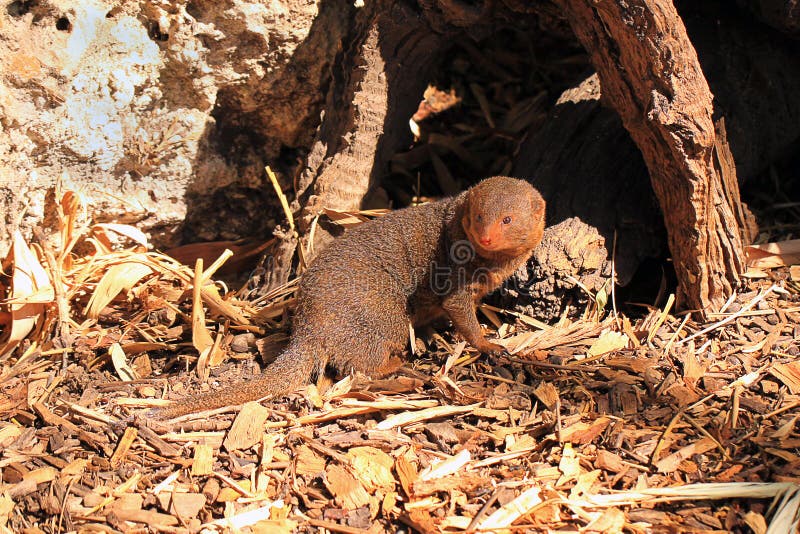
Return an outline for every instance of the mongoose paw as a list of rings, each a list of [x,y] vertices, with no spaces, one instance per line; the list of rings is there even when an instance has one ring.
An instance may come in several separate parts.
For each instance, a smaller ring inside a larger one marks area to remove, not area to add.
[[[484,354],[494,355],[498,355],[505,351],[504,347],[498,344],[484,340],[476,345],[474,347]]]
[[[396,373],[402,366],[405,361],[401,358],[394,356],[386,358],[384,362],[369,374],[375,378],[380,378]]]

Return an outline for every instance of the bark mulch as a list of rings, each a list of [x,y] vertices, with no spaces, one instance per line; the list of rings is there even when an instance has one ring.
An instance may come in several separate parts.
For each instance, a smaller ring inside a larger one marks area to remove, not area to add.
[[[62,247],[52,249],[43,239],[32,244],[16,235],[11,255],[4,264],[3,335],[0,356],[0,532],[483,532],[789,532],[796,528],[800,506],[800,436],[795,428],[800,412],[800,301],[794,242],[749,249],[751,268],[747,285],[704,325],[675,310],[672,297],[661,307],[640,306],[640,313],[618,313],[614,295],[593,295],[582,317],[545,326],[531,317],[484,306],[482,318],[507,349],[503,356],[489,359],[446,333],[412,341],[417,353],[396,376],[378,381],[355,375],[334,384],[313,385],[283,398],[185,417],[164,427],[126,423],[130,416],[188,394],[246,378],[284,342],[295,284],[284,286],[257,301],[247,301],[212,279],[221,262],[192,270],[162,254],[146,251],[144,235],[125,225],[80,226],[77,195],[67,190],[56,195]]]

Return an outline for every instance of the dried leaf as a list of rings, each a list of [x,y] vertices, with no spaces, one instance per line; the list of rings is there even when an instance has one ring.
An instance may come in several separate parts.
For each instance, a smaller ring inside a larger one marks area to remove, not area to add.
[[[97,285],[91,297],[84,313],[91,319],[97,319],[104,308],[110,303],[123,291],[129,291],[144,278],[155,273],[154,269],[148,265],[149,261],[136,255],[123,262],[110,266]]]
[[[342,211],[329,208],[323,208],[324,212],[332,222],[346,228],[357,226],[370,219],[355,211]]]
[[[800,239],[777,242],[773,242],[760,245],[752,245],[744,247],[748,267],[765,269],[800,264]]]
[[[202,273],[203,263],[202,259],[198,259],[195,264],[195,273],[192,288],[192,344],[199,354],[197,368],[197,372],[200,377],[205,379],[210,366],[209,361],[212,349],[214,345],[214,340],[206,325],[205,318],[205,311],[202,304],[202,297],[203,277]]]
[[[130,366],[127,361],[127,357],[125,353],[122,349],[119,343],[114,343],[109,348],[109,354],[111,357],[112,363],[118,376],[124,381],[133,381],[139,378],[134,370]]]
[[[744,522],[750,527],[754,534],[766,534],[767,530],[767,525],[764,516],[759,513],[752,511],[748,511],[744,517]]]
[[[588,356],[590,357],[597,356],[618,350],[627,347],[629,343],[629,339],[626,334],[611,330],[606,330],[597,338],[588,350]]]
[[[36,256],[28,246],[21,233],[18,231],[14,233],[13,241],[8,261],[13,261],[12,284],[10,295],[10,310],[9,321],[4,326],[4,337],[0,345],[0,362],[8,357],[13,350],[33,329],[45,309],[44,303],[54,301],[54,290],[51,284],[50,279]]]
[[[133,226],[125,224],[109,223],[99,223],[92,226],[92,232],[98,234],[112,232],[128,238],[140,245],[146,248],[150,248],[146,234],[137,228]],[[108,242],[108,236],[104,237]]]
[[[265,170],[276,192],[290,227],[291,231],[295,231],[295,224],[292,212],[287,199],[281,188],[277,178],[269,166],[266,166]]]

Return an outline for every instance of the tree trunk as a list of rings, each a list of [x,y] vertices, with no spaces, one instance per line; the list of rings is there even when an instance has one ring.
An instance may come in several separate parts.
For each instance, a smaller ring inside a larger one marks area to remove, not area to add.
[[[739,228],[731,204],[739,205],[738,191],[725,191],[722,178],[714,163],[716,135],[712,116],[712,96],[683,23],[670,0],[644,0],[593,2],[582,0],[559,0],[576,35],[590,54],[601,81],[604,102],[614,108],[642,153],[665,218],[670,248],[679,282],[678,301],[684,307],[697,310],[701,316],[718,309],[739,283],[739,275],[743,269],[742,243]]]

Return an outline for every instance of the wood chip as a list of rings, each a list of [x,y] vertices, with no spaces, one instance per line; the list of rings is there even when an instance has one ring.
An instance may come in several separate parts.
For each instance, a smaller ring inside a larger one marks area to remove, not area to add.
[[[551,411],[555,410],[559,400],[559,394],[556,386],[548,382],[542,382],[534,391],[534,395]]]
[[[378,423],[377,428],[380,430],[387,430],[396,427],[404,426],[412,423],[425,421],[433,419],[471,412],[478,407],[478,404],[464,406],[443,406],[421,410],[414,412],[408,412],[391,416]]]
[[[115,468],[121,464],[134,442],[138,435],[138,430],[134,427],[127,427],[122,437],[119,441],[116,449],[110,460],[111,466]]]
[[[769,372],[787,386],[793,395],[800,393],[800,361],[796,361],[786,364],[778,363],[772,366]]]
[[[184,520],[197,517],[200,511],[206,505],[206,496],[196,493],[171,493],[162,492],[158,497],[162,509],[171,514],[175,514]]]
[[[685,446],[673,453],[658,461],[655,465],[659,472],[668,473],[676,471],[681,462],[696,454],[702,454],[710,450],[714,449],[717,445],[715,441],[709,438],[703,438],[695,442]]]
[[[627,519],[625,513],[621,510],[617,508],[610,508],[606,510],[584,528],[583,532],[589,533],[608,534],[622,534],[627,523]]]
[[[484,520],[479,523],[479,528],[485,530],[501,529],[512,525],[518,519],[543,502],[541,496],[541,490],[534,486],[524,491],[517,497],[500,508]]]
[[[209,278],[229,255],[216,244],[209,269],[193,271],[163,254],[105,243],[110,228],[99,228],[96,245],[83,257],[70,237],[64,249],[45,252],[45,280],[12,286],[23,268],[40,262],[38,249],[19,240],[22,264],[11,258],[0,274],[1,351],[18,344],[0,364],[0,531],[30,527],[31,518],[54,517],[51,527],[77,531],[148,530],[164,532],[223,531],[284,532],[320,530],[349,534],[369,532],[520,531],[620,532],[665,529],[676,532],[744,530],[790,532],[800,509],[798,422],[800,418],[800,310],[795,272],[762,270],[705,322],[673,310],[674,300],[627,318],[622,307],[598,318],[605,297],[599,292],[582,319],[565,317],[555,325],[544,325],[522,312],[482,306],[490,331],[519,356],[486,359],[446,327],[420,346],[412,363],[380,381],[350,375],[329,387],[269,400],[269,409],[255,403],[245,406],[231,425],[229,410],[211,410],[184,423],[178,432],[163,432],[157,422],[134,418],[139,426],[116,431],[128,416],[164,403],[165,391],[194,391],[186,370],[204,373],[223,356],[236,355],[231,364],[218,370],[224,382],[242,380],[240,360],[256,349],[285,343],[287,318],[296,304],[296,278],[261,297],[231,292]],[[497,125],[507,124],[502,107],[526,73],[518,73],[507,83],[482,88]],[[487,133],[465,124],[463,135],[437,138],[436,146],[468,150],[475,136],[489,136],[516,147],[509,131]],[[420,156],[445,183],[457,176],[443,150],[433,158],[422,150],[404,161]],[[347,225],[377,214],[333,210],[330,215]],[[88,229],[64,219],[63,235],[83,239]],[[97,319],[88,321],[82,313],[91,294]],[[509,31],[498,38],[500,47],[521,36]],[[9,334],[29,321],[24,337]],[[112,274],[127,272],[126,279],[114,281]],[[469,57],[486,55],[476,47]]]
[[[271,411],[256,402],[247,402],[241,409],[223,442],[223,446],[229,451],[235,451],[249,448],[260,442],[264,429],[264,425],[270,414]]]
[[[304,444],[296,449],[295,464],[296,472],[301,475],[306,475],[315,477],[324,472],[327,463],[324,457],[320,455],[313,449],[309,446]]]
[[[331,464],[326,468],[325,485],[334,497],[336,503],[345,510],[353,510],[370,504],[371,497],[362,484],[345,468],[339,465]]]
[[[392,472],[394,464],[393,458],[384,452],[373,447],[353,447],[347,451],[346,455],[349,460],[351,469],[368,492],[379,492],[385,494],[395,488],[396,481]]]
[[[214,449],[207,444],[199,443],[194,448],[191,471],[192,476],[202,476],[211,474],[213,469],[214,461],[213,453]]]
[[[457,455],[433,463],[427,468],[420,472],[418,476],[420,480],[430,480],[447,476],[457,472],[470,462],[471,456],[469,450],[463,449]]]

